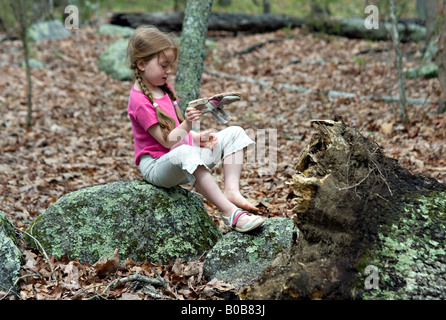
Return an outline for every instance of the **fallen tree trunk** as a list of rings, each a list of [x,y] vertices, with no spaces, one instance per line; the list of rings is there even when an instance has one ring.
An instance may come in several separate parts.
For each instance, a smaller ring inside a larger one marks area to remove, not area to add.
[[[322,32],[352,38],[360,38],[374,40],[389,40],[389,35],[388,30],[390,23],[384,22],[380,23],[378,29],[367,29],[364,24],[364,18],[357,17],[345,18],[338,18],[326,16],[308,17],[305,18],[274,14],[263,14],[255,15],[236,13],[212,13],[210,17],[208,28],[209,31],[221,31],[255,33],[272,32],[284,28],[307,27],[310,31]],[[182,31],[182,24],[184,16],[183,12],[162,13],[164,12],[155,12],[151,13],[113,13],[110,19],[110,23],[123,26],[129,26],[135,28],[140,25],[146,24],[153,25],[166,30],[178,32]],[[426,28],[411,20],[409,21],[401,21],[398,25],[398,29],[401,36],[401,41],[419,41],[424,39],[426,35]]]
[[[446,254],[444,249],[446,200],[446,186],[433,179],[418,175],[413,175],[399,165],[396,160],[386,157],[378,145],[341,121],[315,120],[318,130],[296,164],[297,173],[292,178],[291,187],[295,197],[294,222],[299,230],[299,235],[291,250],[272,263],[252,286],[246,287],[239,293],[243,299],[401,299],[446,298],[444,271],[446,264]]]
[[[325,19],[307,19],[305,23],[306,27],[313,31],[336,35],[355,39],[366,39],[376,41],[380,40],[385,41],[390,40],[390,36],[389,31],[391,27],[391,22],[381,21],[377,29],[367,29],[364,24],[364,18],[357,17],[343,18],[330,17]],[[406,21],[402,20],[398,22],[397,28],[400,35],[400,42],[420,41],[425,39],[426,33],[426,27],[412,21],[413,19]]]
[[[269,32],[288,27],[292,28],[302,26],[303,19],[281,15],[271,14],[253,15],[234,13],[235,14],[212,13],[209,21],[208,30],[213,31],[251,32]],[[123,26],[129,26],[135,28],[140,25],[145,24],[154,25],[167,30],[180,32],[182,29],[182,25],[184,14],[181,12],[166,13],[156,12],[154,13],[113,13],[110,19],[110,23]]]

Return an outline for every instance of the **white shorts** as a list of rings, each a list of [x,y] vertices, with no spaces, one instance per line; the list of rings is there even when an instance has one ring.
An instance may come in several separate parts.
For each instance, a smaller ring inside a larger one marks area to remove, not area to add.
[[[255,143],[245,132],[242,127],[232,126],[222,130],[217,133],[218,140],[213,150],[196,146],[182,145],[170,151],[166,154],[158,158],[153,158],[147,154],[141,157],[139,167],[144,179],[148,182],[157,186],[169,188],[175,186],[188,183],[193,186],[195,182],[194,172],[199,165],[203,165],[208,169],[212,169],[215,165],[227,156],[245,148],[250,145]]]

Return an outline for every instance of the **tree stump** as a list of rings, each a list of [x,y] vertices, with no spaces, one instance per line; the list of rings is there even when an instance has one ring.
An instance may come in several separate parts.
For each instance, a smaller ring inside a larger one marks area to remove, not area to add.
[[[413,175],[398,164],[396,160],[386,157],[379,145],[363,136],[356,130],[349,127],[340,119],[313,121],[319,131],[313,135],[309,144],[295,165],[296,172],[290,184],[295,197],[294,222],[299,230],[299,236],[286,259],[279,265],[271,266],[264,271],[253,285],[243,288],[239,295],[246,299],[362,299],[411,298],[422,297],[422,292],[427,292],[430,285],[421,284],[419,268],[417,255],[423,252],[426,262],[436,266],[434,280],[443,280],[446,257],[443,246],[445,234],[446,186],[433,179],[418,175]],[[442,297],[444,290],[434,288],[434,297]],[[430,199],[433,203],[427,209],[417,210]]]

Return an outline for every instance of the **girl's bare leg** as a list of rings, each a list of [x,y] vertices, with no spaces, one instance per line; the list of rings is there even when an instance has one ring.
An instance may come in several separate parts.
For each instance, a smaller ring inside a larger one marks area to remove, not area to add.
[[[238,207],[249,211],[256,212],[260,210],[253,205],[245,198],[241,195],[240,190],[240,177],[243,163],[244,155],[243,150],[240,150],[228,156],[223,160],[224,178],[224,194],[228,200]]]
[[[194,173],[196,180],[194,186],[197,190],[200,193],[220,210],[224,216],[229,216],[233,211],[237,209],[236,205],[229,201],[222,192],[209,171],[203,166],[198,166]]]
[[[229,217],[238,207],[237,205],[228,200],[226,196],[224,195],[215,181],[211,173],[203,166],[198,166],[194,173],[196,180],[194,186],[198,192],[202,195],[219,209],[225,217]],[[237,221],[237,226],[240,227],[251,220],[248,216],[243,216]]]

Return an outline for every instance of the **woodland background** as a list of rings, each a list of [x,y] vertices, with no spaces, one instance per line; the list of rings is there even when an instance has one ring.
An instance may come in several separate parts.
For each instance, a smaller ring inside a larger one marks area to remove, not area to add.
[[[437,78],[405,79],[406,97],[420,99],[423,103],[407,104],[408,123],[401,123],[398,114],[399,102],[383,101],[380,96],[399,96],[394,47],[391,41],[374,41],[347,38],[311,32],[304,27],[294,29],[286,28],[270,33],[257,34],[216,32],[208,33],[208,43],[199,97],[225,91],[240,91],[244,97],[242,101],[226,109],[234,116],[231,125],[239,125],[259,139],[259,128],[267,133],[267,152],[278,154],[270,163],[246,163],[242,175],[242,192],[258,206],[265,217],[292,217],[293,195],[286,184],[294,172],[293,166],[314,132],[309,120],[333,118],[336,114],[342,116],[345,122],[379,143],[386,155],[397,159],[403,167],[446,183],[446,114],[437,111],[442,88]],[[121,11],[163,11],[184,10],[185,1],[79,1],[82,25],[67,39],[30,43],[30,57],[43,61],[44,67],[31,70],[33,111],[31,125],[27,125],[28,106],[26,70],[23,64],[23,46],[18,33],[2,31],[0,37],[0,209],[8,215],[19,230],[23,230],[49,206],[63,195],[83,187],[115,181],[141,179],[139,171],[133,162],[133,137],[126,109],[131,82],[115,80],[98,69],[98,56],[118,37],[97,33],[97,25],[107,22],[108,13]],[[21,299],[147,299],[140,289],[125,283],[99,295],[115,279],[143,270],[148,275],[154,275],[154,268],[170,284],[157,298],[184,299],[215,299],[231,289],[227,284],[206,282],[198,271],[189,277],[178,271],[192,265],[180,261],[166,266],[131,263],[112,273],[98,277],[101,266],[94,267],[66,259],[52,260],[58,281],[52,280],[47,261],[40,252],[23,247],[25,261],[19,286]],[[364,10],[367,3],[375,3],[380,9],[380,19],[389,19],[388,1],[318,1],[292,1],[270,0],[270,12],[301,16],[315,14],[320,10],[333,15],[366,17]],[[263,13],[262,2],[253,0],[238,1],[214,1],[213,12],[240,12],[254,14]],[[404,70],[420,65],[425,42],[400,43]],[[397,6],[399,18],[418,17],[415,1],[398,1]],[[200,123],[200,128],[223,129],[223,125],[207,114]],[[64,4],[55,1],[53,16],[62,17]],[[354,93],[354,97],[334,97],[326,95],[330,91]],[[302,93],[281,85],[306,87],[312,90]],[[203,199],[210,215],[217,216],[217,210]],[[221,169],[217,167],[214,171],[217,180],[222,183]],[[277,142],[268,139],[268,132],[277,132]],[[272,165],[273,173],[265,170]],[[175,84],[175,75],[169,80]]]

